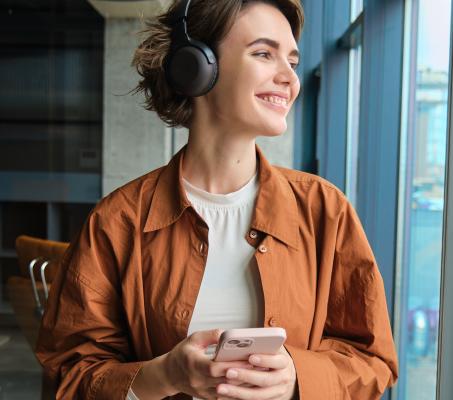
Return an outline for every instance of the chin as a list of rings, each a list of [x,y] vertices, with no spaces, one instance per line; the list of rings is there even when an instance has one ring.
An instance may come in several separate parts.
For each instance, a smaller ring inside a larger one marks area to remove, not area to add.
[[[279,133],[273,132],[274,133],[264,132],[265,133],[261,132],[260,131],[260,135],[258,136],[265,137],[269,137],[269,138],[281,136],[286,132],[282,131],[284,132],[277,132]]]
[[[287,129],[287,123],[286,116],[276,115],[271,111],[264,114],[261,111],[256,117],[258,123],[254,124],[258,129],[255,131],[260,132],[258,136],[264,136],[268,137],[279,136],[285,133]]]
[[[256,110],[259,112],[253,113],[253,118],[251,113],[242,113],[241,118],[242,121],[246,122],[248,126],[247,130],[252,132],[256,132],[256,136],[273,137],[280,136],[285,133],[287,129],[287,125],[286,116],[278,115],[273,115],[272,111],[263,114],[262,110]]]
[[[270,137],[274,137],[283,135],[286,131],[287,129],[287,124],[285,119],[282,123],[277,123],[275,122],[272,124],[267,125],[263,127],[259,130],[260,132],[260,136]]]

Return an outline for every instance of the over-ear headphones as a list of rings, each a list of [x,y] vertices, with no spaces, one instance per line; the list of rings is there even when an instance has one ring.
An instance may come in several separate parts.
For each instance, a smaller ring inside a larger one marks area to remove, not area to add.
[[[203,95],[210,91],[215,84],[218,76],[218,67],[216,55],[212,49],[204,43],[190,38],[187,32],[187,18],[189,7],[191,0],[181,0],[180,4],[175,11],[175,15],[171,35],[171,44],[169,52],[165,59],[164,64],[165,73],[168,84],[177,92],[183,95],[191,97],[195,97]]]

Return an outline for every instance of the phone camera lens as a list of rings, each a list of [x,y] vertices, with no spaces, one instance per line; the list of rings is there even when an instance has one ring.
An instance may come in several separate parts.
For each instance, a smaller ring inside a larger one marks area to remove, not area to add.
[[[244,342],[246,343],[241,343],[237,344],[237,347],[243,348],[248,347],[252,344],[250,343]]]
[[[240,344],[240,341],[238,340],[229,340],[228,343],[229,344],[235,345]]]

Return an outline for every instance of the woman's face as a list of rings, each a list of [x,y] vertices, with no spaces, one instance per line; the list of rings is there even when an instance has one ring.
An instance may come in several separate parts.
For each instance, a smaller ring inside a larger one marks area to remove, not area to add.
[[[275,7],[262,3],[252,3],[242,10],[231,29],[219,46],[219,78],[214,88],[203,97],[202,104],[196,103],[196,111],[208,112],[210,118],[217,126],[242,135],[259,136],[271,136],[283,134],[287,128],[286,117],[300,89],[299,79],[294,69],[299,60],[296,41],[293,36],[290,25],[285,16]],[[201,110],[197,106],[202,105]]]

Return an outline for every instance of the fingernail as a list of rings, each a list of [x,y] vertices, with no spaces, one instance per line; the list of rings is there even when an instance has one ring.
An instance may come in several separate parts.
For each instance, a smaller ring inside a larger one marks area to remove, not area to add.
[[[226,376],[227,378],[232,379],[237,378],[238,376],[238,372],[235,370],[228,370]]]
[[[228,389],[227,388],[222,386],[222,387],[219,388],[218,391],[219,394],[226,394],[228,393]]]
[[[255,364],[259,364],[261,360],[260,357],[259,357],[255,355],[254,355],[250,357],[250,361]]]

